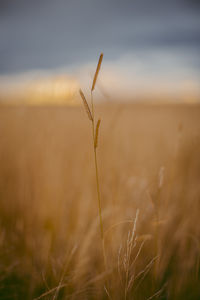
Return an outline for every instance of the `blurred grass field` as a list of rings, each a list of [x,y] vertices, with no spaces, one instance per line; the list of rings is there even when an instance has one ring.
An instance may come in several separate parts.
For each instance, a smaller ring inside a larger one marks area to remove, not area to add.
[[[104,270],[99,227],[96,194],[94,161],[91,143],[91,129],[83,108],[77,107],[0,107],[0,272],[0,299],[73,299],[133,299],[137,300],[150,299],[200,299],[200,114],[200,105],[167,105],[111,104],[96,106],[96,113],[102,120],[100,131],[98,152],[101,196],[102,200],[107,270]],[[127,246],[132,230],[136,215],[138,214],[133,246],[127,263]]]

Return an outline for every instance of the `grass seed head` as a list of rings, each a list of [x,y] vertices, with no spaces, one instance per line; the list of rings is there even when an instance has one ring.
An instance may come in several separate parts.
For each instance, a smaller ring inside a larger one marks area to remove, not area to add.
[[[81,89],[79,91],[81,97],[83,101],[84,106],[89,119],[89,120],[93,121],[93,119],[89,106],[85,97]]]
[[[95,74],[93,80],[93,82],[91,90],[92,92],[95,88],[96,83],[98,75],[98,74],[100,70],[101,65],[103,58],[103,53],[101,53],[99,59]]]
[[[101,120],[99,118],[96,125],[95,139],[94,142],[94,146],[96,149],[98,145],[98,141],[99,129]]]

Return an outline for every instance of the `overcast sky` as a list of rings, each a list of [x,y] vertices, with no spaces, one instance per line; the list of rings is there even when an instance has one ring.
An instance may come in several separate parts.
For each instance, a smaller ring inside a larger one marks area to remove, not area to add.
[[[198,79],[200,72],[200,0],[194,0],[64,0],[0,0],[0,75],[8,75],[29,72],[33,70],[45,70],[50,71],[62,69],[68,70],[95,62],[100,52],[104,52],[104,60],[108,66],[119,64],[127,75],[131,68],[138,69],[138,72],[145,69],[146,73],[168,74],[172,73]]]
[[[126,53],[133,53],[139,50],[164,49],[168,48],[170,52],[178,50],[190,58],[194,68],[200,68],[200,0],[122,0],[41,0],[0,0],[0,74],[25,71],[32,69],[50,69],[87,62],[96,58],[99,52],[103,51],[107,59],[115,59]]]

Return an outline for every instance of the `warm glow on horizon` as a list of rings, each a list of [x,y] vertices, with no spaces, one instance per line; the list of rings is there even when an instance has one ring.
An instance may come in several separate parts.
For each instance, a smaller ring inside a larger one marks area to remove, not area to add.
[[[77,101],[76,97],[76,93],[78,89],[79,85],[77,80],[69,77],[65,75],[57,75],[55,76],[38,78],[38,79],[26,81],[24,80],[20,81],[20,83],[16,84],[11,83],[2,89],[1,94],[1,99],[3,103],[11,104],[40,105],[75,105]]]
[[[105,64],[98,79],[95,95],[96,100],[98,99],[116,101],[132,101],[154,103],[183,103],[190,104],[199,103],[200,99],[200,91],[198,82],[195,77],[184,78],[178,71],[172,76],[164,74],[150,74],[147,69],[140,72],[135,68],[125,68],[123,64],[115,66],[115,64]],[[43,105],[78,105],[81,103],[78,92],[80,86],[88,97],[89,95],[88,84],[90,87],[91,81],[90,65],[77,68],[74,72],[63,73],[61,72],[45,74],[41,72],[36,75],[32,72],[26,74],[7,77],[8,78],[0,78],[0,103],[8,105],[34,105],[38,106]]]
[[[29,97],[29,103],[32,104],[42,105],[43,104],[58,104],[56,105],[63,104],[75,104],[75,96],[76,92],[78,89],[78,84],[77,80],[73,79],[70,79],[66,76],[57,76],[54,78],[48,78],[40,80],[37,81],[32,83],[26,88],[26,92]]]

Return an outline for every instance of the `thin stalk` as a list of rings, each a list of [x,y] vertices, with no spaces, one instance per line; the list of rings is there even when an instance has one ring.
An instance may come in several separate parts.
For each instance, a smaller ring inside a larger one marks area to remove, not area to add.
[[[155,206],[155,255],[157,258],[155,262],[154,273],[154,288],[155,288],[158,282],[159,265],[160,263],[160,243],[159,239],[160,235],[160,223],[159,225],[160,219],[160,189],[159,187],[157,198],[157,202]]]
[[[98,165],[97,155],[98,135],[100,123],[100,118],[97,123],[96,125],[95,122],[95,115],[94,108],[93,95],[93,91],[94,91],[97,79],[100,69],[103,57],[103,53],[101,53],[99,59],[97,66],[96,71],[94,75],[93,81],[91,89],[91,110],[85,97],[84,94],[80,88],[79,92],[81,97],[83,101],[84,106],[89,119],[92,123],[92,136],[94,155],[95,170],[96,184],[97,193],[98,207],[99,221],[101,237],[104,262],[105,272],[107,269],[104,239],[104,233],[102,215],[101,201],[100,190],[99,178]],[[105,287],[106,293],[109,293],[105,285]]]
[[[104,259],[105,269],[106,267],[106,257],[105,252],[104,237],[104,233],[102,215],[101,199],[100,192],[99,175],[98,168],[97,153],[97,149],[95,146],[95,116],[93,98],[93,94],[91,90],[91,110],[93,119],[92,122],[92,128],[93,144],[94,154],[95,168],[96,182],[97,194],[98,204],[99,218],[100,230],[101,234],[102,246]]]

